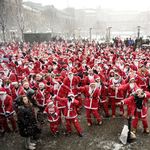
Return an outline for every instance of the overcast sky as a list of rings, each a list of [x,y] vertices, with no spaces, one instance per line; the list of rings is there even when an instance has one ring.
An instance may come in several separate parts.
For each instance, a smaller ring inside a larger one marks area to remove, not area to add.
[[[142,11],[146,11],[150,5],[150,0],[140,0],[142,1],[136,0],[22,0],[25,1],[32,1],[38,3],[42,3],[44,5],[53,5],[58,9],[63,9],[67,7],[69,4],[69,7],[73,7],[77,9],[78,8],[98,8],[96,7],[101,6],[103,8],[109,8],[113,9],[117,11],[124,10],[137,10],[141,12]]]

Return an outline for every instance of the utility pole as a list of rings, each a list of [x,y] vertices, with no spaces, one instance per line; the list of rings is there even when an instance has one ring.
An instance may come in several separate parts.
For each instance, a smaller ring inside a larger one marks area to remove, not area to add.
[[[109,43],[110,41],[110,29],[113,27],[108,27],[109,31]]]
[[[138,26],[138,39],[140,36],[140,32],[141,26]]]
[[[90,43],[91,41],[91,32],[92,28],[89,28],[90,32]]]

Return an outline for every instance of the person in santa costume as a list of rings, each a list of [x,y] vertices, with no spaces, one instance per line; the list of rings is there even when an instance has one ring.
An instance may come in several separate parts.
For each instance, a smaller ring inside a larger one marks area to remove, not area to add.
[[[135,134],[137,130],[137,126],[139,118],[141,118],[144,130],[147,133],[149,133],[147,120],[146,115],[147,117],[147,109],[146,102],[150,96],[150,93],[148,92],[145,93],[141,90],[143,89],[137,88],[135,93],[131,96],[125,99],[120,101],[121,102],[115,103],[118,105],[124,105],[130,103],[132,107],[132,112],[133,122],[132,120],[133,126],[133,133]]]
[[[68,96],[67,97],[69,98],[60,98],[59,96],[53,95],[55,94],[51,92],[49,93],[53,96],[51,97],[55,99],[54,100],[60,101],[64,103],[65,103],[66,108],[65,106],[64,111],[64,115],[66,122],[67,131],[66,136],[69,136],[71,133],[71,122],[73,123],[75,127],[78,132],[80,137],[82,137],[83,136],[81,127],[80,126],[78,122],[77,116],[76,107],[79,103],[75,98],[75,94],[74,96],[73,92],[69,92]]]
[[[37,89],[35,98],[38,102],[39,106],[43,107],[44,109],[46,107],[46,103],[50,96],[49,91],[50,93],[50,86],[48,85],[46,85],[42,82],[40,82],[39,85],[39,89]],[[41,108],[37,113],[37,117],[38,121],[42,124],[44,124],[43,113],[41,110]]]
[[[110,80],[109,85],[108,91],[109,97],[110,102],[112,111],[112,117],[115,118],[116,112],[116,104],[115,106],[116,101],[121,101],[124,97],[123,91],[118,91],[118,90],[117,86],[118,87],[125,84],[125,83],[124,81],[118,73],[119,72],[115,72],[114,74],[114,78]],[[120,111],[121,115],[125,116],[124,111],[124,110],[123,106],[118,106],[120,107]]]
[[[65,98],[68,94],[70,92],[70,88],[63,83],[62,83],[60,79],[57,79],[54,84],[55,85],[51,88],[51,92],[60,97],[61,98]],[[58,100],[54,101],[55,106],[59,109],[59,118],[58,123],[62,123],[61,115],[61,111],[63,114],[64,110],[65,106],[66,108],[65,104],[60,101],[56,101]]]
[[[140,70],[136,72],[137,74],[140,78],[141,79],[139,85],[140,83],[141,88],[145,91],[148,91],[148,86],[147,88],[146,81],[147,81],[146,76],[147,78],[149,74],[150,73],[146,70],[145,65],[142,65],[140,69],[138,69]]]
[[[89,69],[88,72],[88,77],[87,75],[84,79],[84,83],[85,85],[89,85],[90,84],[90,80],[94,79],[95,80],[96,79],[98,75],[94,73],[92,69]]]
[[[18,132],[18,130],[16,126],[15,120],[13,114],[14,113],[13,104],[12,97],[7,94],[6,93],[5,89],[3,88],[4,87],[0,88],[0,123],[2,126],[4,130],[4,134],[11,131],[10,130],[10,129],[7,122],[7,118],[9,120],[11,124],[14,131],[17,132]]]
[[[43,112],[43,113],[48,115],[48,120],[50,124],[50,128],[53,135],[56,137],[59,135],[58,128],[58,124],[59,114],[58,116],[59,112],[58,108],[54,105],[52,100],[50,99],[48,100],[47,101],[47,105],[44,111]]]
[[[4,75],[7,76],[8,79],[13,82],[14,81],[16,81],[16,77],[11,71],[10,72],[8,67],[7,67],[5,67],[4,70]],[[3,76],[2,75],[2,77],[3,77]]]
[[[135,80],[134,76],[130,76],[129,83],[128,83],[124,85],[120,85],[122,86],[118,87],[118,91],[127,91],[125,90],[129,91],[127,93],[128,98],[130,95],[135,93],[137,88],[139,88],[136,83]],[[131,115],[131,107],[130,103],[128,104],[127,105],[127,117]]]
[[[78,91],[77,87],[79,83],[79,81],[78,77],[74,76],[71,70],[68,70],[67,74],[68,72],[68,76],[64,79],[63,83],[70,88],[70,91],[74,93],[75,99],[79,101],[80,102],[82,101],[81,96],[78,96]],[[77,106],[77,111],[80,115],[80,110],[79,106],[80,104]]]
[[[97,119],[99,125],[103,124],[102,123],[101,118],[100,120],[100,116],[98,112],[98,101],[99,97],[101,94],[99,88],[96,87],[96,83],[95,80],[91,79],[93,80],[90,80],[90,84],[89,86],[87,85],[83,87],[79,87],[78,90],[85,95],[85,105],[87,118],[88,126],[91,126],[92,124],[91,116],[91,112],[93,112],[93,114]]]
[[[29,84],[28,82],[24,82],[22,87],[18,94],[19,95],[26,95],[27,91],[30,89]]]
[[[105,85],[100,78],[99,76],[96,80],[95,78],[96,83],[96,87],[100,89],[100,92],[101,94],[99,98],[99,109],[101,104],[102,105],[106,115],[106,117],[109,117],[108,107],[107,102],[106,92],[107,88],[106,90]]]
[[[42,75],[40,73],[36,75],[36,82],[34,83],[34,87],[39,88],[39,83],[42,82],[45,84],[47,84],[47,80],[43,79]]]

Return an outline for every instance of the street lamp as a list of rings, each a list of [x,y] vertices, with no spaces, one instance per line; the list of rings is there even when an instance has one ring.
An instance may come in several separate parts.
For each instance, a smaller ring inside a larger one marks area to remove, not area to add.
[[[78,28],[78,33],[79,31],[78,35],[79,33],[78,37],[79,43],[81,41],[80,30],[82,29]]]
[[[73,33],[74,40],[75,42],[75,32],[76,28],[74,28],[74,35]]]
[[[92,28],[89,28],[90,32],[90,43],[91,41],[91,32]]]
[[[108,27],[109,31],[109,43],[110,41],[110,29],[113,27]]]
[[[140,36],[140,32],[141,26],[138,26],[138,39]]]

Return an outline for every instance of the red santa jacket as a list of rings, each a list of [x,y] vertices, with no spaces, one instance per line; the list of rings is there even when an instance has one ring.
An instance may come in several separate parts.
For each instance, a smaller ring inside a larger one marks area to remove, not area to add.
[[[12,99],[13,101],[18,97],[20,92],[21,92],[22,88],[22,86],[20,87],[16,90],[13,86],[12,91]]]
[[[90,93],[90,87],[86,85],[87,86],[82,87],[78,89],[81,93],[84,93],[85,97],[85,108],[92,109],[98,109],[98,99],[100,95],[101,94],[99,89],[96,87],[95,88],[93,92],[94,93]]]
[[[64,103],[66,107],[64,109],[64,117],[68,119],[71,119],[77,117],[76,107],[79,103],[80,102],[74,99],[73,100],[69,102],[68,99],[69,98],[61,98],[57,96],[54,96],[54,99],[58,101],[60,101]]]
[[[141,74],[141,73],[137,71],[138,72],[136,72],[139,77],[140,78],[139,83],[141,87],[144,86],[146,86],[146,79],[147,81],[146,77],[150,74],[149,73],[147,70],[145,74]]]
[[[134,100],[134,96],[133,95],[129,97],[123,100],[122,99],[123,104],[130,104],[132,107],[131,111],[132,109],[132,115],[133,117],[136,109],[136,105]],[[147,109],[146,102],[150,96],[150,93],[148,92],[147,92],[143,95],[145,95],[145,97],[142,104],[143,106],[141,113],[141,116],[144,117],[147,115]]]
[[[47,88],[42,90],[42,92],[39,88],[37,91],[36,94],[36,100],[38,100],[39,104],[39,105],[44,106],[46,106],[46,103],[50,96],[49,91],[50,93],[50,87],[45,87]]]
[[[62,82],[62,86],[61,84],[60,87],[56,90],[55,91],[53,86],[51,90],[52,92],[53,93],[61,98],[66,98],[66,97],[70,91],[70,88],[64,84]],[[56,101],[58,100],[54,101],[55,106],[59,108],[57,109],[65,108],[65,104],[60,101]]]
[[[58,113],[59,115],[59,110],[58,109],[54,104],[53,107],[46,106],[45,111],[44,109],[43,113],[47,113],[48,115],[48,121],[51,122],[56,122],[59,118]],[[57,115],[55,118],[50,115],[55,114]]]
[[[110,97],[118,99],[123,99],[124,95],[123,91],[118,91],[118,88],[115,89],[117,90],[113,90],[112,88],[112,84],[113,86],[114,84],[113,80],[115,79],[111,79],[109,83],[108,92],[108,93],[110,96]],[[125,82],[122,78],[120,83],[118,84],[123,85],[125,84]]]
[[[74,93],[74,94],[76,97],[78,93],[77,86],[79,83],[79,81],[77,77],[75,76],[74,75],[72,80],[71,80],[67,77],[64,79],[63,83],[70,88],[70,91]]]
[[[12,97],[8,95],[6,95],[6,97],[4,101],[3,102],[0,98],[0,115],[5,115],[6,111],[8,113],[10,113],[10,115],[14,113],[13,104]]]
[[[128,84],[120,85],[122,86],[118,87],[118,91],[123,91],[128,90],[129,95],[132,93],[136,92],[136,89],[139,88],[135,82],[134,84],[134,88],[131,88],[130,83],[126,83]]]

